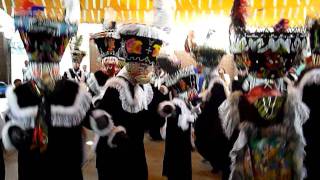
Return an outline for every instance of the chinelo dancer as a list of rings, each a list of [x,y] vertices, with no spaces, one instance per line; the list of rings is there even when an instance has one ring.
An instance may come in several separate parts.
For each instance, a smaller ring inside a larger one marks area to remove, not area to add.
[[[77,34],[77,25],[78,21],[76,13],[80,11],[80,6],[79,1],[63,1],[66,8],[66,17],[46,17],[43,12],[44,7],[35,5],[27,0],[22,0],[17,7],[15,14],[15,25],[20,34],[29,58],[32,75],[32,79],[17,87],[9,87],[6,93],[8,101],[8,114],[9,120],[4,126],[2,133],[2,139],[4,146],[7,150],[18,150],[18,176],[19,180],[35,180],[52,179],[52,180],[69,178],[76,180],[83,180],[81,168],[83,151],[81,131],[83,126],[91,128],[100,135],[108,135],[114,127],[112,121],[104,111],[91,109],[91,97],[88,92],[73,81],[63,79],[59,74],[59,63],[70,38]]]
[[[190,62],[182,62],[184,59],[178,60],[173,53],[170,55],[164,54],[158,57],[158,63],[162,70],[166,73],[163,78],[164,85],[169,89],[169,93],[171,97],[171,101],[163,101],[159,106],[159,113],[167,119],[162,130],[163,137],[165,138],[165,151],[163,163],[163,176],[166,176],[170,180],[192,180],[192,162],[191,158],[192,142],[191,132],[193,124],[197,117],[197,114],[200,113],[200,108],[197,103],[197,74],[194,67],[196,61]]]
[[[93,96],[93,100],[94,104],[97,99],[101,99],[103,95],[104,86],[107,80],[115,76],[119,71],[118,63],[119,61],[119,53],[118,51],[120,47],[120,36],[117,30],[117,25],[115,21],[107,21],[110,19],[105,19],[104,25],[104,31],[94,34],[90,38],[94,40],[99,52],[99,56],[98,60],[101,64],[101,69],[91,74],[88,79],[87,84],[91,93]]]
[[[307,34],[304,29],[294,28],[289,28],[289,20],[283,19],[273,28],[265,29],[256,29],[251,31],[246,28],[245,15],[247,5],[246,1],[240,0],[235,0],[233,6],[231,15],[232,19],[230,28],[231,50],[235,55],[235,59],[236,63],[244,64],[248,69],[249,74],[247,78],[250,83],[246,92],[235,91],[223,102],[219,108],[219,113],[222,120],[222,126],[227,137],[232,137],[235,130],[239,130],[239,134],[230,153],[231,163],[231,171],[229,179],[281,179],[285,180],[298,179],[303,179],[307,173],[303,165],[304,157],[304,148],[306,144],[302,130],[302,126],[308,118],[309,114],[309,109],[303,102],[298,90],[289,84],[285,84],[283,79],[286,75],[290,68],[301,61],[301,53],[307,45]]]

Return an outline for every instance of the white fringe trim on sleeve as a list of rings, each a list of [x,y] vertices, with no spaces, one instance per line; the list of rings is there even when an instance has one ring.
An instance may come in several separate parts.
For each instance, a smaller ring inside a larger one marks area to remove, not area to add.
[[[189,127],[190,123],[192,123],[196,120],[197,116],[197,114],[192,112],[191,111],[187,106],[184,100],[178,98],[174,98],[172,101],[173,104],[177,106],[181,109],[181,113],[178,118],[178,126],[184,131],[186,131]]]
[[[90,125],[94,132],[98,134],[100,136],[105,136],[111,133],[111,132],[114,127],[113,121],[111,115],[106,112],[105,111],[100,109],[97,109],[91,112],[90,121]],[[102,129],[100,129],[97,127],[97,123],[96,123],[95,119],[100,117],[103,116],[107,117],[108,125],[108,126]]]
[[[306,85],[315,84],[320,84],[320,68],[316,68],[318,69],[313,69],[306,73],[302,78],[299,83],[298,88],[302,94],[303,92],[303,90]]]
[[[237,92],[232,93],[229,98],[224,101],[220,106],[218,110],[219,110],[219,116],[221,120],[222,126],[227,137],[229,138],[232,136],[233,132],[240,122],[240,117],[239,108],[238,106],[240,97],[242,93],[239,91],[235,91]]]
[[[158,107],[158,112],[160,115],[160,116],[165,118],[166,117],[170,117],[172,114],[165,113],[163,110],[165,106],[169,106],[174,110],[175,110],[175,106],[172,102],[168,101],[164,101],[160,103]]]
[[[71,127],[80,125],[83,120],[85,117],[90,107],[92,100],[91,96],[87,91],[79,87],[78,94],[77,93],[76,98],[72,106],[52,105],[51,106],[51,117],[52,125],[56,127]]]
[[[9,151],[16,150],[15,146],[12,143],[10,138],[9,133],[8,131],[10,127],[16,126],[24,130],[24,129],[23,125],[20,124],[15,121],[11,120],[5,124],[3,128],[1,134],[2,132],[2,141],[5,149]]]
[[[122,104],[122,108],[126,111],[132,113],[137,113],[143,110],[147,110],[148,106],[151,102],[154,94],[152,88],[150,84],[144,84],[142,89],[139,85],[135,85],[134,90],[134,97],[132,97],[131,92],[130,93],[128,82],[127,82],[123,79],[118,77],[114,77],[110,79],[109,79],[106,84],[106,89],[108,88],[112,88],[116,89],[119,93],[119,99],[121,100]]]

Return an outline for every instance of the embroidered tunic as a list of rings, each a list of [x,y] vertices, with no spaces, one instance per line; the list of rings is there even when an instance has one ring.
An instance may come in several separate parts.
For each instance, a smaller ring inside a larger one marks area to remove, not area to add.
[[[172,101],[165,101],[160,104],[160,111],[163,115],[163,107],[166,105],[170,105],[174,110],[173,114],[167,115],[167,120],[165,126],[165,151],[163,163],[163,175],[169,178],[167,180],[192,180],[192,167],[191,152],[192,148],[191,141],[191,125],[195,120],[197,118],[197,114],[191,110],[191,108],[187,106],[184,100],[175,97]]]
[[[264,97],[260,98],[253,103],[249,103],[245,96],[238,92],[233,93],[219,108],[219,111],[225,133],[229,138],[238,126],[240,131],[238,138],[233,147],[230,153],[232,162],[230,179],[239,180],[243,179],[276,180],[290,180],[295,179],[299,180],[303,179],[305,175],[305,171],[303,167],[304,151],[305,142],[302,131],[302,125],[307,119],[309,114],[309,110],[301,100],[295,89],[289,89],[288,94],[277,97]],[[274,103],[273,109],[267,106]],[[266,106],[261,106],[264,101]]]
[[[55,88],[50,94],[45,94],[42,98],[35,93],[31,81],[24,84],[14,89],[12,87],[7,90],[7,94],[9,109],[9,116],[10,120],[5,127],[3,133],[5,146],[10,148],[11,143],[7,133],[11,125],[17,126],[26,131],[25,143],[18,149],[18,170],[19,180],[63,179],[67,176],[75,180],[79,180],[83,179],[81,170],[82,156],[82,140],[81,131],[83,123],[91,104],[91,96],[77,84],[71,81],[63,80],[56,81]],[[39,103],[43,102],[45,98],[45,108],[46,114],[45,121],[47,126],[48,138],[47,150],[40,153],[40,148],[31,148],[32,144],[35,127],[35,120],[37,116],[39,108]]]
[[[104,110],[112,116],[113,121],[116,126],[123,126],[128,137],[122,145],[115,146],[112,142],[113,138],[112,136],[106,137],[100,137],[96,150],[97,156],[96,165],[98,172],[99,180],[119,180],[136,179],[143,180],[148,179],[148,172],[143,141],[145,130],[149,128],[150,121],[156,121],[157,118],[161,118],[153,111],[151,111],[151,107],[158,107],[154,105],[158,103],[153,97],[153,91],[150,84],[140,85],[133,85],[123,76],[119,75],[116,77],[110,78],[107,82],[105,92],[100,104],[96,107]]]

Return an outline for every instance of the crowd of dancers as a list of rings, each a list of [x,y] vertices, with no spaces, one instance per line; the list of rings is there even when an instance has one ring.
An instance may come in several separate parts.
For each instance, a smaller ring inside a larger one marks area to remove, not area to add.
[[[2,129],[2,140],[5,150],[18,150],[18,180],[68,179],[79,180],[83,179],[81,168],[83,161],[83,127],[92,131],[98,136],[96,147],[96,166],[99,180],[124,180],[131,179],[144,180],[148,179],[148,171],[143,140],[146,130],[155,141],[165,139],[165,149],[162,174],[170,180],[192,180],[192,162],[191,153],[195,148],[212,167],[213,172],[222,172],[222,179],[243,180],[270,180],[315,179],[319,178],[320,157],[317,139],[319,111],[316,110],[319,103],[320,65],[320,24],[317,18],[308,18],[305,27],[289,28],[289,20],[283,19],[273,27],[250,29],[246,28],[246,11],[247,5],[245,0],[235,0],[231,11],[230,40],[230,52],[205,45],[198,45],[188,38],[185,44],[186,52],[176,53],[169,44],[166,37],[171,30],[161,22],[156,22],[152,25],[138,24],[118,24],[114,21],[104,21],[104,31],[91,35],[90,39],[95,43],[99,53],[98,61],[101,65],[99,70],[88,75],[78,69],[86,52],[80,49],[82,37],[76,36],[78,17],[74,15],[80,7],[77,1],[65,1],[66,11],[64,18],[49,18],[44,16],[43,7],[24,0],[16,10],[14,19],[29,58],[30,77],[21,85],[7,89],[8,109],[4,117],[6,121]],[[59,63],[69,42],[74,66],[61,76],[59,72]],[[218,64],[224,59],[228,59],[235,67],[235,74],[231,76]],[[164,1],[159,1],[156,8],[162,16],[154,19],[162,20],[167,14],[162,9]],[[4,179],[3,153],[0,152],[0,178]],[[298,72],[299,67],[304,67],[303,72]]]

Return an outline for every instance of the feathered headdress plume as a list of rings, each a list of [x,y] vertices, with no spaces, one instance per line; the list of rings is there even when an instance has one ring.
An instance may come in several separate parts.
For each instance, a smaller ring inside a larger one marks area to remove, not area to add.
[[[231,11],[231,28],[232,26],[235,30],[244,29],[246,26],[246,17],[248,14],[248,4],[247,0],[234,0],[234,2]]]
[[[75,62],[81,63],[81,62],[83,58],[86,54],[86,52],[81,50],[80,51],[80,47],[82,43],[83,39],[82,35],[78,36],[76,36],[71,39],[70,46],[71,51],[72,55],[72,59],[74,63]]]
[[[219,49],[214,49],[210,47],[206,46],[199,46],[195,49],[194,54],[195,58],[197,62],[202,64],[207,67],[214,67],[218,65],[221,58],[227,53],[223,50]]]
[[[275,32],[284,32],[288,30],[289,26],[289,20],[287,19],[282,19],[273,27]]]

